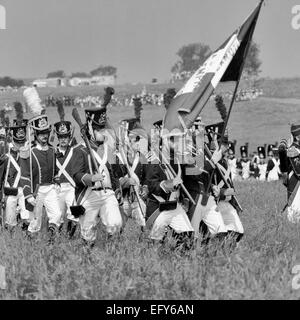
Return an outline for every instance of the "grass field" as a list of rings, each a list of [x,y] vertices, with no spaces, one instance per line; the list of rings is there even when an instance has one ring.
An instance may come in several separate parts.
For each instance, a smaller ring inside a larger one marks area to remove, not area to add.
[[[202,248],[198,245],[195,250],[184,256],[167,248],[158,249],[150,246],[146,241],[138,242],[138,228],[130,219],[119,242],[115,239],[107,243],[104,237],[103,229],[99,225],[99,237],[95,249],[88,255],[77,238],[71,241],[62,238],[52,247],[48,247],[42,235],[32,243],[24,239],[20,230],[12,235],[6,232],[0,234],[0,264],[6,267],[7,279],[7,290],[0,290],[0,299],[162,299],[300,299],[300,291],[292,290],[293,266],[300,264],[299,247],[299,227],[287,222],[286,216],[279,213],[285,202],[285,191],[281,183],[239,182],[237,188],[241,204],[244,209],[241,219],[245,228],[245,235],[237,249],[231,254],[219,253],[215,256],[205,256]]]
[[[120,239],[106,242],[102,226],[99,226],[99,238],[95,249],[89,254],[82,247],[78,238],[71,241],[62,238],[52,247],[47,246],[44,233],[32,243],[25,239],[20,230],[11,236],[8,232],[0,232],[0,264],[6,268],[7,289],[0,291],[0,299],[174,299],[300,299],[300,292],[292,289],[292,270],[295,265],[300,264],[299,246],[300,242],[299,226],[289,223],[281,211],[286,201],[286,191],[280,182],[264,183],[250,182],[236,182],[238,198],[244,210],[241,217],[245,230],[245,235],[237,249],[231,255],[220,252],[215,256],[206,256],[200,246],[186,255],[182,255],[167,248],[158,249],[150,246],[146,240],[139,242],[138,227],[130,220]],[[249,142],[251,151],[261,144],[274,142],[289,136],[290,122],[299,123],[300,119],[298,115],[299,80],[291,90],[289,83],[278,83],[270,89],[271,94],[250,102],[235,103],[229,123],[229,139],[238,139],[238,145]],[[153,122],[162,118],[164,114],[163,107],[145,106],[142,115],[143,125],[149,130]],[[108,107],[108,116],[115,127],[119,120],[133,116],[133,108],[119,107]],[[209,124],[221,119],[215,107],[209,103],[202,114],[205,123]],[[9,97],[5,95],[0,95],[0,105],[8,101],[22,100],[21,92]],[[55,108],[48,108],[47,113],[52,123],[59,119]],[[133,92],[142,88],[124,87],[121,92]],[[71,113],[72,108],[66,108],[66,120],[72,120]],[[103,90],[98,88],[100,96]],[[79,110],[83,118],[84,112]],[[40,94],[50,94],[44,91]],[[76,136],[79,136],[77,127]],[[288,90],[292,92],[290,96]]]

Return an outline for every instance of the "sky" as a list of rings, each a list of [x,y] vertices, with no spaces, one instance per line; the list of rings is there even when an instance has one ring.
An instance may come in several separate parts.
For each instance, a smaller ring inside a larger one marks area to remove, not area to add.
[[[6,11],[6,30],[0,30],[0,76],[9,76],[21,78],[34,78],[45,77],[48,72],[63,69],[68,75],[75,71],[89,72],[101,65],[112,65],[118,68],[118,84],[129,82],[150,82],[152,78],[157,78],[162,83],[171,77],[170,70],[178,58],[176,54],[181,46],[196,42],[201,42],[209,45],[213,51],[218,48],[234,30],[238,28],[259,2],[258,0],[88,0],[0,0]],[[262,61],[261,76],[274,78],[300,76],[300,29],[296,30],[292,28],[292,8],[296,5],[300,5],[300,0],[266,0],[262,8],[254,35],[254,39],[260,46],[260,57]]]

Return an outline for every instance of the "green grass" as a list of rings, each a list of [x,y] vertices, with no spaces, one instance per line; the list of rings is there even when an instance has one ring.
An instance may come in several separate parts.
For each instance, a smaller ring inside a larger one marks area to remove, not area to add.
[[[191,253],[183,255],[166,248],[158,249],[148,245],[147,241],[138,241],[138,228],[130,219],[120,240],[106,241],[103,227],[99,226],[96,248],[89,253],[84,250],[78,238],[72,241],[67,240],[61,237],[53,247],[46,246],[45,234],[40,234],[39,238],[31,243],[18,231],[11,236],[8,232],[0,233],[0,264],[6,266],[7,280],[7,290],[0,290],[0,299],[139,299],[294,299],[299,299],[300,292],[292,289],[292,268],[300,261],[297,255],[299,248],[299,227],[289,223],[280,212],[285,202],[285,190],[280,183],[239,182],[237,186],[240,201],[244,211],[241,216],[245,229],[245,235],[237,249],[232,254],[225,254],[220,251],[216,256],[207,256],[199,245]]]

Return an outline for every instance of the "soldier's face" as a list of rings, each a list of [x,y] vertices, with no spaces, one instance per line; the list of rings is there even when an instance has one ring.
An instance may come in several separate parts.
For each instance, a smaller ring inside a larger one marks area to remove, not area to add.
[[[50,133],[41,133],[37,135],[37,141],[42,145],[46,145],[48,142]]]
[[[70,141],[70,136],[63,136],[58,138],[59,144],[62,148],[65,148],[69,145]]]
[[[103,129],[99,128],[95,128],[93,129],[94,133],[94,136],[96,141],[99,142],[104,142],[105,140],[105,136],[103,132]]]
[[[221,150],[224,157],[228,157],[229,153],[229,146],[225,144],[221,144]]]
[[[131,135],[133,136],[129,136],[129,142],[131,147],[134,151],[138,151],[139,149],[139,141],[141,140],[136,138],[138,137]]]

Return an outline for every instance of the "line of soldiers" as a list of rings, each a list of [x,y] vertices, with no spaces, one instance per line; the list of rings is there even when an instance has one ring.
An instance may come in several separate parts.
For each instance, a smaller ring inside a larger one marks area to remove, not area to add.
[[[169,136],[165,145],[162,121],[155,122],[153,126],[156,137],[152,137],[150,141],[159,140],[159,148],[143,151],[142,144],[150,139],[139,118],[121,120],[118,135],[109,122],[105,107],[85,109],[85,123],[80,127],[83,140],[77,144],[74,138],[74,128],[71,122],[63,119],[53,125],[59,144],[54,147],[50,142],[52,127],[46,114],[39,115],[29,120],[15,119],[10,127],[1,127],[0,140],[5,141],[10,134],[12,138],[7,150],[1,152],[1,181],[3,191],[1,195],[4,207],[2,224],[8,229],[13,230],[18,224],[18,213],[27,236],[32,238],[41,231],[43,214],[47,214],[49,242],[53,243],[65,221],[67,226],[66,231],[69,238],[73,237],[77,228],[84,243],[89,246],[94,246],[97,235],[97,225],[101,221],[109,238],[121,232],[128,218],[134,218],[143,233],[148,231],[151,241],[161,243],[169,233],[176,239],[176,243],[190,248],[196,239],[201,238],[206,244],[215,239],[223,243],[230,239],[234,245],[243,237],[244,231],[239,215],[242,210],[236,198],[236,193],[232,182],[228,158],[231,143],[226,135],[221,139],[224,122],[206,126],[202,131],[201,122],[196,122],[191,130],[191,144],[192,152],[187,153],[186,145],[180,155],[186,157],[185,161],[178,161],[178,143],[173,136]],[[168,149],[168,160],[164,162],[164,148]]]
[[[241,156],[238,160],[235,155],[235,149],[236,141],[229,144],[229,163],[233,180],[244,180],[253,179],[261,181],[274,181],[279,180],[282,175],[280,168],[280,161],[279,157],[277,144],[271,144],[257,147],[257,152],[254,152],[252,157],[248,155],[248,143],[240,147],[240,152]]]

